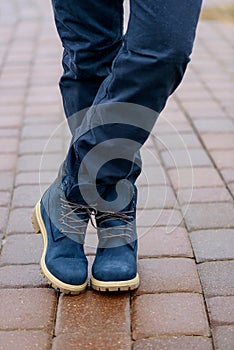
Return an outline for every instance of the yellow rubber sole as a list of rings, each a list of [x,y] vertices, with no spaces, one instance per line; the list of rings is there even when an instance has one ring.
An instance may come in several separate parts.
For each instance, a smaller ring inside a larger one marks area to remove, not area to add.
[[[137,289],[139,285],[139,277],[138,272],[136,276],[136,277],[130,280],[122,281],[109,281],[111,282],[102,281],[95,279],[92,275],[90,279],[91,287],[95,290],[102,292],[110,292],[125,291],[129,291]]]
[[[62,292],[66,294],[78,295],[79,294],[85,290],[88,284],[88,278],[83,285],[73,285],[67,284],[61,281],[52,274],[51,274],[46,265],[45,261],[45,257],[48,243],[46,229],[41,215],[40,204],[40,200],[35,207],[32,214],[32,223],[35,233],[40,233],[42,234],[44,246],[42,255],[40,263],[40,267],[42,276],[48,281],[49,285],[53,287],[53,288]]]

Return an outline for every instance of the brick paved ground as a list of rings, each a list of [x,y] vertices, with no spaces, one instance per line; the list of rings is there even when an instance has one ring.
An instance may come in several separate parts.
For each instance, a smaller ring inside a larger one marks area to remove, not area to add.
[[[65,126],[57,127],[63,120],[62,108],[57,83],[60,73],[61,48],[53,24],[50,7],[47,0],[0,1],[0,227],[1,254],[0,261],[0,350],[49,349],[98,349],[209,350],[214,349],[225,350],[234,349],[234,215],[233,197],[234,191],[234,83],[233,79],[234,25],[217,22],[201,22],[191,63],[183,83],[168,104],[143,151],[144,171],[139,181],[140,194],[138,215],[140,243],[139,268],[141,275],[141,285],[135,293],[107,295],[96,293],[90,290],[80,296],[72,297],[61,295],[48,288],[44,280],[40,277],[38,264],[42,247],[41,237],[33,234],[30,219],[31,211],[40,194],[53,178],[64,153],[69,135]],[[92,260],[96,238],[91,229],[88,235],[86,250]]]

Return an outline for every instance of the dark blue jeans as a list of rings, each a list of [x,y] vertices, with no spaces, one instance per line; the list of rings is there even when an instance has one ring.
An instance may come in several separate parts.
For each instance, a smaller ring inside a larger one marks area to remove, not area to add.
[[[78,170],[82,168],[83,181],[92,182],[95,173],[97,183],[103,185],[116,184],[119,180],[128,178],[133,184],[140,172],[139,149],[146,140],[159,114],[163,109],[170,94],[174,91],[181,81],[191,54],[202,0],[130,0],[130,18],[126,35],[123,36],[123,0],[52,0],[57,28],[64,48],[63,61],[64,72],[60,81],[60,85],[65,111],[73,136],[72,143],[67,156],[67,166],[71,175],[75,180]],[[103,159],[103,165],[96,174],[93,166],[94,156],[91,161],[85,161],[85,156],[96,146],[102,144],[95,156]],[[120,156],[114,151],[112,159],[105,161],[105,156],[117,149],[121,149]],[[100,106],[81,113],[82,110],[91,106]],[[124,143],[123,140],[133,140],[132,144],[128,142]]]

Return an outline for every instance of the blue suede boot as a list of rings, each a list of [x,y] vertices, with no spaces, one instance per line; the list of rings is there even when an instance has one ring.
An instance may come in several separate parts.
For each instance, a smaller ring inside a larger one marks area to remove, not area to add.
[[[98,211],[96,215],[96,219],[99,241],[94,262],[92,267],[91,284],[92,288],[99,291],[126,291],[136,289],[139,285],[139,276],[137,272],[137,249],[136,218],[136,211],[137,191],[134,186],[134,194],[127,207],[122,210],[117,212],[112,210],[110,201],[110,210],[106,211]],[[111,197],[111,191],[108,190],[106,195],[102,196],[107,200]]]
[[[69,177],[65,175],[62,167],[58,177],[54,182],[47,190],[37,204],[33,212],[32,221],[35,232],[43,234],[44,248],[40,264],[42,273],[51,286],[67,294],[78,294],[86,288],[88,282],[87,259],[84,253],[83,247],[87,225],[90,217],[91,209],[83,200],[76,186],[69,188]]]

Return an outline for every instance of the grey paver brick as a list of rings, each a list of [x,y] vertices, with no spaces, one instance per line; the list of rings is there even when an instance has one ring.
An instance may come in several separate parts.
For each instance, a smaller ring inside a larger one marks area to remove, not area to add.
[[[230,259],[234,259],[234,229],[223,229],[217,230],[211,229],[213,230],[207,230],[191,232],[190,235],[191,241],[196,259],[197,262],[203,262],[207,260],[217,260]]]
[[[22,264],[26,264],[39,263],[42,251],[42,238],[38,235],[30,235],[21,234],[19,235],[12,235],[7,237],[1,252],[0,259],[0,265]]]
[[[32,209],[30,208],[16,208],[18,209],[13,209],[10,213],[8,225],[7,229],[7,233],[9,234],[14,233],[12,234],[21,233],[32,233],[33,231],[31,220],[32,213]]]
[[[206,262],[198,265],[198,270],[203,288],[205,295],[210,296],[217,296],[234,295],[234,276],[233,272],[234,266],[234,260],[231,261],[222,261]]]
[[[148,187],[144,186],[139,188],[138,195],[138,202],[137,206],[139,209],[146,208],[144,209],[161,208],[174,208],[177,204],[176,198],[173,191],[171,187],[167,186],[150,186]]]
[[[223,182],[221,178],[216,169],[215,169],[211,167],[206,167],[202,168],[194,168],[192,169],[188,168],[184,168],[172,169],[168,171],[169,176],[172,182],[173,186],[176,190],[179,188],[192,188],[192,184],[195,187],[206,187],[223,186]]]
[[[139,257],[156,257],[169,256],[192,257],[193,253],[186,229],[182,227],[155,227],[149,230],[146,228],[138,228],[139,244]]]
[[[138,210],[137,213],[137,217],[138,227],[146,227],[150,228],[156,226],[183,226],[183,219],[180,211],[179,210],[167,209],[146,209],[144,210]]]
[[[220,151],[211,151],[211,155],[214,160],[214,161],[219,169],[232,168],[234,168],[234,151],[232,150],[224,150]]]
[[[220,119],[215,119],[199,120],[195,120],[194,123],[196,127],[199,131],[201,133],[214,133],[214,132],[218,133],[222,132],[221,133],[225,132],[227,133],[234,132],[234,125],[232,120],[223,118],[222,119],[218,118]]]
[[[37,288],[39,289],[4,289],[0,290],[0,294],[2,302],[0,304],[0,330],[11,330],[15,329],[19,330],[28,329],[45,329],[52,330],[52,323],[54,318],[56,303],[56,293],[51,290],[43,289]]]
[[[144,349],[151,350],[207,350],[211,350],[213,349],[211,339],[205,338],[206,337],[192,336],[184,336],[182,337],[163,338],[159,338],[145,339],[139,340],[134,343],[133,350],[140,350]]]
[[[234,149],[234,133],[223,133],[219,132],[218,134],[202,134],[201,137],[206,147],[210,150],[215,150],[230,149]]]
[[[181,205],[188,203],[206,203],[211,202],[209,203],[220,202],[229,202],[233,203],[233,199],[228,190],[224,187],[211,187],[207,188],[202,188],[184,189],[180,189],[177,194],[177,196],[178,200]]]
[[[224,296],[226,297],[221,297],[207,298],[207,303],[209,312],[209,316],[210,320],[212,326],[232,324],[234,324],[234,296]]]
[[[211,161],[204,150],[202,148],[200,149],[195,149],[183,150],[179,150],[163,151],[161,154],[164,161],[164,163],[167,169],[172,168],[177,168],[179,167],[186,168],[206,166],[210,166],[212,165]]]
[[[204,204],[192,204],[187,207],[183,207],[184,214],[184,218],[187,226],[189,230],[209,229],[214,228],[212,229],[221,228],[229,228],[234,227],[234,208],[233,203],[208,203]]]
[[[182,293],[169,293],[167,294],[147,294],[136,297],[133,303],[133,314],[132,318],[133,336],[135,340],[143,338],[156,337],[164,335],[171,336],[178,335],[176,336],[185,335],[200,335],[209,336],[209,327],[206,315],[202,296],[198,294]]]
[[[197,292],[201,293],[201,288],[198,276],[195,262],[191,259],[179,258],[166,258],[154,259],[140,259],[138,264],[141,281],[140,286],[136,292],[138,294],[146,293],[169,292]]]
[[[13,170],[12,172],[0,172],[0,190],[11,190],[13,186],[13,182],[14,176]]]
[[[234,338],[234,326],[220,326],[222,327],[217,327],[212,331],[214,340],[215,348],[219,350],[233,350]]]

